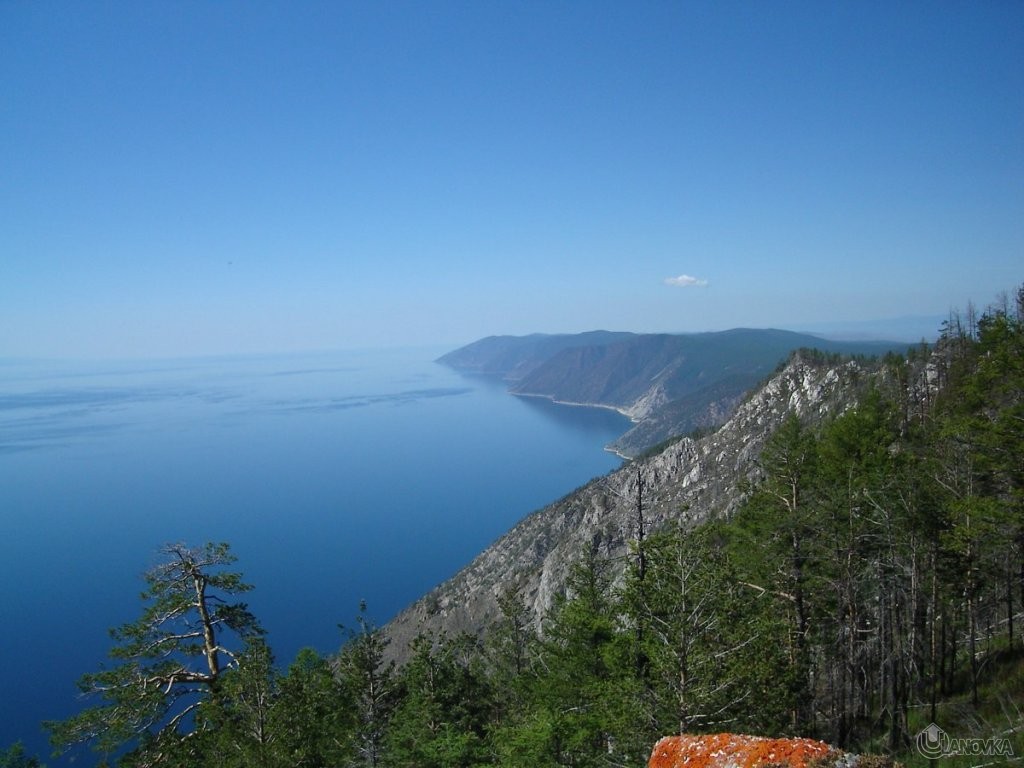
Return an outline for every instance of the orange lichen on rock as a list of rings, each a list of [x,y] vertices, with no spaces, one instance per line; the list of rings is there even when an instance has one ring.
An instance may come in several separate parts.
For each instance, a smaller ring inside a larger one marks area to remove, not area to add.
[[[806,768],[809,761],[829,754],[832,748],[823,742],[801,738],[766,738],[724,733],[711,735],[665,737],[654,746],[648,768],[757,768],[770,765],[784,765],[793,768]]]

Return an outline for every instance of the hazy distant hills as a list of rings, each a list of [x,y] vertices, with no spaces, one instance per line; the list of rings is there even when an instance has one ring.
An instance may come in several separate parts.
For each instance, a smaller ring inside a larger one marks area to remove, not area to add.
[[[833,353],[874,355],[907,348],[905,342],[861,341],[833,341],[809,334],[773,329],[735,329],[726,331],[689,334],[639,334],[599,331],[570,335],[499,336],[486,338],[444,355],[438,361],[459,370],[500,376],[510,382],[512,394],[543,397],[562,403],[611,407],[632,418],[638,424],[609,447],[630,457],[670,437],[723,423],[737,406],[744,394],[765,378],[795,349],[810,348]]]
[[[577,334],[534,334],[526,336],[492,336],[484,338],[439,357],[439,362],[461,371],[499,376],[509,381],[519,381],[537,367],[564,350],[581,347],[602,346],[632,338],[637,335],[626,332],[591,331]]]

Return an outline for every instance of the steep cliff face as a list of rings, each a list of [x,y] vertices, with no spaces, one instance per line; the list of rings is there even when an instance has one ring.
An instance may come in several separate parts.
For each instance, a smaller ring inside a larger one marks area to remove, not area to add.
[[[421,631],[479,632],[499,617],[498,597],[509,589],[517,590],[538,623],[564,589],[572,565],[586,548],[611,557],[624,555],[633,536],[637,491],[642,487],[644,516],[651,531],[681,520],[690,523],[732,513],[743,499],[738,489],[758,475],[757,459],[768,435],[791,413],[812,422],[845,409],[872,375],[861,364],[851,361],[829,366],[796,356],[736,409],[732,416],[718,431],[699,439],[683,438],[654,455],[631,463],[608,475],[594,480],[560,500],[526,517],[459,573],[398,615],[387,627],[397,653]]]
[[[626,458],[639,455],[673,435],[689,434],[699,430],[706,430],[724,424],[748,391],[758,383],[752,375],[737,375],[724,378],[695,392],[670,401],[666,398],[653,407],[649,400],[641,400],[636,403],[647,415],[640,419],[625,433],[606,447]],[[651,395],[663,395],[663,390],[652,390]]]

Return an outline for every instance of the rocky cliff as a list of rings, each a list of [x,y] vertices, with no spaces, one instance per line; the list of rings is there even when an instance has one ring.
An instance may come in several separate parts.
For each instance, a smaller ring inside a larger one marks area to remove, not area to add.
[[[397,652],[422,631],[479,632],[499,617],[498,597],[511,588],[518,591],[537,623],[563,591],[570,569],[585,548],[613,558],[626,554],[632,531],[638,488],[642,488],[645,516],[651,531],[681,521],[688,524],[733,512],[743,499],[739,489],[758,474],[757,459],[766,439],[789,413],[811,422],[847,408],[867,381],[876,376],[855,360],[828,365],[798,354],[744,401],[720,429],[699,439],[683,438],[653,455],[635,461],[606,476],[594,480],[560,500],[526,517],[460,572],[398,615],[386,628]]]

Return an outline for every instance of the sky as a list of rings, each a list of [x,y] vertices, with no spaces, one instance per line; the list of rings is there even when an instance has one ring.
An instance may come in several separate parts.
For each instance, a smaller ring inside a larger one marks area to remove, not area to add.
[[[63,2],[0,0],[0,357],[122,358],[264,353],[383,346],[460,345],[486,335],[587,331],[687,332],[740,327],[831,327],[942,315],[971,301],[983,305],[1024,282],[1024,2],[617,2],[552,0],[372,2]]]

